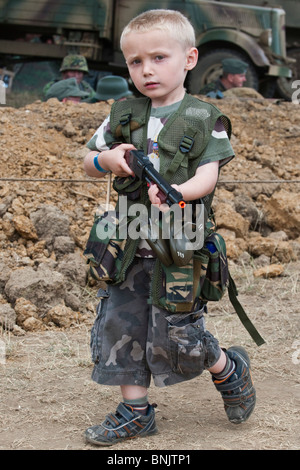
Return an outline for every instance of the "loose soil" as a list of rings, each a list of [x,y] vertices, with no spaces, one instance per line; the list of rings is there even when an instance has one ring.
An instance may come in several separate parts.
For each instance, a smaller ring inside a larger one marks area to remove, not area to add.
[[[227,419],[219,393],[215,390],[208,372],[197,378],[182,384],[161,389],[151,386],[149,391],[150,401],[157,403],[156,414],[159,433],[152,437],[127,441],[116,445],[112,450],[173,450],[298,450],[300,446],[299,411],[300,399],[299,276],[300,260],[295,258],[285,264],[283,274],[273,278],[255,277],[255,261],[230,260],[230,269],[239,291],[239,299],[266,343],[258,348],[241,324],[226,295],[219,304],[210,304],[206,328],[219,339],[221,346],[227,348],[236,344],[246,348],[251,359],[253,376],[257,393],[257,405],[248,422],[234,426]],[[120,399],[118,387],[99,386],[91,380],[92,367],[89,348],[89,336],[94,317],[94,312],[69,328],[48,327],[41,331],[26,331],[21,336],[3,328],[0,336],[0,450],[91,450],[99,449],[85,442],[83,432],[87,427],[102,421],[108,412],[114,411]],[[63,105],[52,101],[47,103],[34,103],[21,109],[1,108],[2,175],[29,178],[85,178],[82,168],[82,157],[86,151],[84,146],[109,110],[109,105]],[[236,146],[240,152],[248,146],[241,139],[247,133],[249,141],[260,140],[261,144],[273,147],[286,164],[278,166],[277,178],[299,179],[296,171],[300,152],[299,127],[295,121],[297,114],[291,103],[275,104],[267,101],[235,100],[231,102],[216,103],[233,119],[233,127],[239,129],[234,138]],[[15,201],[11,213],[21,213],[24,207],[28,213],[46,202],[57,206],[70,215],[78,249],[83,249],[92,221],[94,208],[106,197],[106,186],[92,183],[57,184],[34,182],[1,182],[1,198],[15,193]],[[255,179],[265,168],[261,163],[243,153],[242,162],[237,159],[225,172],[224,179]],[[26,243],[21,237],[1,238],[1,250],[13,253],[15,262],[18,256],[23,256]],[[87,301],[96,306],[95,295],[97,286],[89,285]],[[281,120],[281,135],[271,134],[278,114]],[[267,121],[268,110],[277,106],[279,111],[272,114],[273,122]],[[295,184],[286,189],[297,193],[299,185]],[[234,194],[234,186],[226,189]]]

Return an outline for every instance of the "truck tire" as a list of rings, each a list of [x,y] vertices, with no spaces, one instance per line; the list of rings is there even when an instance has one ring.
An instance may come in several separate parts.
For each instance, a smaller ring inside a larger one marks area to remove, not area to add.
[[[281,77],[277,79],[276,90],[279,97],[285,100],[290,101],[292,100],[292,96],[295,90],[292,85],[295,80],[299,79],[300,75],[300,48],[289,48],[287,52],[288,57],[296,59],[295,63],[290,65],[292,70],[292,77],[290,78]]]
[[[260,81],[259,88],[259,93],[265,98],[273,98],[276,90],[277,78],[278,77],[267,77],[269,78],[262,77],[264,78]]]
[[[277,81],[276,87],[276,91],[279,97],[283,99],[283,100],[290,101],[292,100],[292,95],[295,90],[292,89],[292,85],[293,81],[294,80],[282,77],[279,77]]]
[[[190,70],[187,80],[187,85],[188,91],[192,94],[197,94],[203,86],[217,79],[222,73],[222,60],[226,58],[236,58],[247,62],[249,65],[247,72],[247,81],[245,82],[245,86],[258,90],[259,83],[258,79],[258,75],[254,66],[250,60],[242,54],[236,51],[228,49],[217,49],[201,55],[200,53],[197,65],[191,72]]]

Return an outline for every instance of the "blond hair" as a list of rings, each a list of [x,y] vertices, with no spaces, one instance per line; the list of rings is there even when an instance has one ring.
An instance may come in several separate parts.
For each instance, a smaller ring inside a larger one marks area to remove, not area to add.
[[[181,43],[184,48],[195,47],[195,34],[193,26],[185,16],[178,11],[165,9],[147,10],[131,20],[124,29],[121,35],[120,41],[121,51],[124,38],[131,32],[137,32],[142,33],[156,30],[160,30],[168,33],[176,40]]]

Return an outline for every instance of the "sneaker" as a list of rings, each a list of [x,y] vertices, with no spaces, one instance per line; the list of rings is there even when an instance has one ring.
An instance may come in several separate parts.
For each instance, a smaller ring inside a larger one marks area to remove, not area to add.
[[[103,446],[109,446],[124,440],[139,437],[143,437],[149,435],[157,434],[157,429],[155,421],[155,416],[154,405],[149,405],[146,416],[134,411],[127,405],[120,403],[117,408],[116,413],[107,415],[102,424],[93,426],[89,428],[85,431],[86,440],[90,443]]]
[[[235,362],[236,366],[235,372],[224,382],[220,382],[213,377],[213,382],[219,392],[220,390],[224,403],[224,407],[227,415],[230,422],[237,424],[241,423],[247,420],[254,409],[256,401],[256,394],[251,375],[250,364],[250,360],[246,351],[242,347],[234,346],[225,351],[231,359]]]

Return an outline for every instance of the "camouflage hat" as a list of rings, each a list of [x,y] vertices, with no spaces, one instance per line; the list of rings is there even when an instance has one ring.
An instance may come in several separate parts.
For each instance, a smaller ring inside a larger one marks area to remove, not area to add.
[[[75,97],[88,98],[89,94],[79,89],[77,82],[75,78],[70,78],[68,79],[60,80],[55,83],[50,87],[45,96],[47,100],[54,97],[61,101],[65,98],[70,97]]]
[[[132,92],[129,90],[127,81],[123,77],[110,75],[102,78],[98,81],[96,91],[95,98],[99,100],[104,100],[112,99],[116,100],[132,95]]]
[[[70,70],[81,71],[85,73],[88,73],[89,71],[86,59],[84,56],[78,55],[67,55],[63,60],[60,70],[60,72],[66,71]]]
[[[249,65],[245,62],[237,59],[231,58],[227,58],[223,60],[222,61],[223,72],[225,73],[236,74],[242,74],[246,73],[248,66]]]

